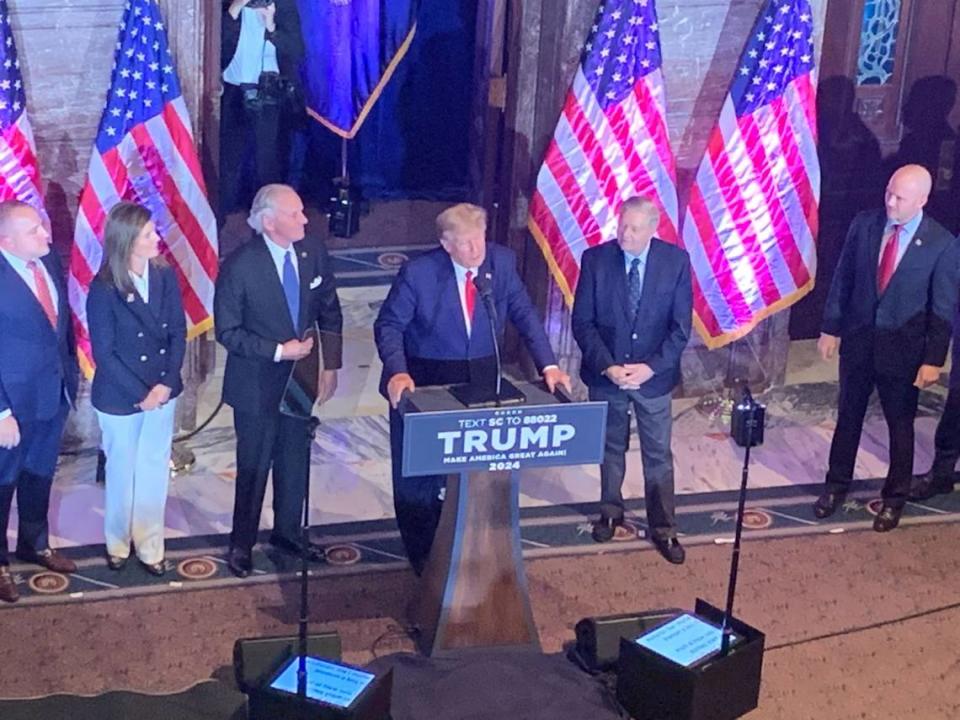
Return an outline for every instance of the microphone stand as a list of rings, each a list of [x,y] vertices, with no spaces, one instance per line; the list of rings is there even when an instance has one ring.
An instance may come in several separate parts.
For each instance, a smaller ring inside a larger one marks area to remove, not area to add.
[[[742,470],[733,548],[727,597],[722,626],[721,651],[721,656],[726,656],[729,652],[732,633],[731,623],[733,612],[741,548],[741,541],[748,481],[750,451],[753,444],[755,419],[756,415],[756,404],[747,389],[746,394],[750,404],[748,409],[746,444]]]
[[[473,282],[476,285],[487,312],[491,335],[493,342],[496,368],[495,387],[495,399],[498,407],[500,404],[502,393],[502,361],[497,328],[497,320],[496,309],[493,300],[491,287],[485,283],[478,283],[476,277]]]
[[[300,606],[299,613],[298,644],[297,695],[302,698],[306,698],[307,671],[306,667],[309,605],[308,596],[309,536],[309,514],[310,502],[309,498],[310,484],[310,454],[316,431],[320,423],[319,419],[311,415],[308,420],[307,447],[307,467],[301,528]]]

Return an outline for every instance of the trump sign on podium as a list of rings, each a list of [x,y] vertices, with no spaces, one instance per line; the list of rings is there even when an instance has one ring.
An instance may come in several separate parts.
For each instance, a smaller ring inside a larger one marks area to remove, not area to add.
[[[408,477],[424,475],[457,473],[474,470],[499,471],[536,467],[593,463],[601,456],[606,416],[606,403],[597,402],[515,406],[507,408],[464,409],[459,412],[428,412],[407,413],[404,418],[406,438],[403,459],[403,474]],[[591,433],[578,432],[578,428],[591,428]]]

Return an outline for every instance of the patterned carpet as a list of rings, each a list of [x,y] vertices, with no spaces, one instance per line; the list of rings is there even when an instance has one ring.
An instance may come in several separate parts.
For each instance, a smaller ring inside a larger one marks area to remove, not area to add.
[[[109,571],[104,561],[102,544],[70,549],[67,554],[78,561],[79,571],[70,577],[19,564],[11,566],[22,596],[19,605],[71,603],[162,593],[175,593],[270,582],[295,577],[300,560],[278,552],[265,544],[266,533],[253,554],[254,572],[244,581],[232,576],[223,558],[228,536],[218,535],[167,540],[168,575],[157,579],[132,561],[120,572]],[[859,481],[840,513],[824,522],[814,519],[811,506],[821,486],[792,486],[749,490],[745,516],[745,542],[762,538],[831,534],[869,530],[880,503],[878,497],[879,481]],[[627,524],[608,545],[599,546],[590,538],[591,518],[597,517],[596,505],[588,504],[525,508],[521,509],[521,535],[526,559],[575,555],[655,551],[643,538],[645,530],[642,500],[628,501]],[[329,525],[313,528],[313,539],[326,549],[327,562],[312,566],[311,576],[365,575],[408,566],[396,527],[392,519]],[[690,546],[732,543],[738,495],[730,491],[677,496],[678,521],[684,543]],[[906,505],[901,526],[960,521],[960,492]],[[2,605],[0,612],[14,606]]]

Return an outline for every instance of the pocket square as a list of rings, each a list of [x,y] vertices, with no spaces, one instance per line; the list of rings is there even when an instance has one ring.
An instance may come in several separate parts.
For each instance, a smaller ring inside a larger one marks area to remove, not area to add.
[[[311,290],[315,289],[320,286],[323,280],[323,277],[318,275],[311,281],[309,285],[309,289]]]

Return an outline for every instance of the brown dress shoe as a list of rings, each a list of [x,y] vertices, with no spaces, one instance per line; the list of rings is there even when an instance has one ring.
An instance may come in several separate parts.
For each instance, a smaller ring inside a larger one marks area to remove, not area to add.
[[[7,566],[0,566],[0,601],[10,603],[14,603],[18,601],[20,596],[13,578]]]
[[[48,548],[39,552],[17,551],[16,557],[24,562],[36,564],[41,566],[51,571],[64,574],[69,574],[77,571],[77,567],[76,563],[53,549]]]

